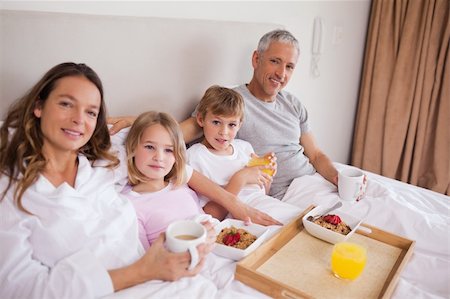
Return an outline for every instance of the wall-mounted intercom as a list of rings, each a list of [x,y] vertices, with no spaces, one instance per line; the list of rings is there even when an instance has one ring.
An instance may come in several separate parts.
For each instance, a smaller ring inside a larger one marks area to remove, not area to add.
[[[323,30],[324,32],[322,20],[320,17],[315,17],[313,27],[312,46],[311,51],[312,55],[311,62],[311,75],[314,77],[319,77],[320,73],[318,63],[320,59],[320,56],[323,52],[323,37],[324,35]]]
[[[322,35],[323,27],[322,21],[320,17],[316,17],[314,20],[313,35],[312,50],[312,54],[322,54],[323,40],[322,42],[323,33]]]

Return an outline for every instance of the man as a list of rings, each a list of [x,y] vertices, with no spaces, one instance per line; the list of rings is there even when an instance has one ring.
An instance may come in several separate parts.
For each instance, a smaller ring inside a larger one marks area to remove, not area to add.
[[[269,194],[274,197],[282,199],[293,179],[300,176],[313,174],[317,171],[326,179],[336,185],[337,181],[337,171],[330,160],[317,146],[308,124],[308,115],[306,109],[295,96],[283,90],[291,78],[299,56],[299,49],[298,42],[292,34],[285,30],[275,30],[264,34],[252,56],[252,63],[254,70],[253,76],[250,83],[234,88],[243,96],[245,103],[245,113],[243,125],[236,136],[251,143],[256,153],[260,155],[273,151],[277,157],[278,169]],[[195,118],[191,118],[180,123],[187,143],[201,136],[201,130],[196,124]]]
[[[269,194],[274,197],[282,199],[292,181],[297,177],[314,174],[316,171],[333,184],[337,185],[337,171],[330,160],[317,146],[309,126],[307,110],[295,96],[283,90],[291,78],[299,56],[298,40],[287,30],[274,30],[267,33],[260,39],[257,50],[252,55],[253,76],[250,83],[234,88],[243,96],[245,103],[245,114],[243,123],[236,137],[251,143],[256,153],[260,155],[270,152],[274,152],[277,158],[278,169]],[[203,131],[197,124],[195,118],[191,117],[180,124],[187,143],[199,138]],[[133,118],[111,119],[113,123],[117,121],[112,131],[128,125]]]

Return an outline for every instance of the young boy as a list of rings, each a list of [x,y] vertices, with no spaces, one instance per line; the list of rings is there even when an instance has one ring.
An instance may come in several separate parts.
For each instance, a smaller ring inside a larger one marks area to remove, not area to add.
[[[254,152],[250,143],[235,138],[238,131],[243,121],[244,111],[244,103],[241,95],[234,90],[218,86],[212,86],[206,91],[199,104],[196,118],[199,125],[203,129],[204,137],[201,143],[195,144],[188,149],[187,154],[188,164],[230,192],[236,194],[245,203],[262,210],[266,208],[273,218],[277,216],[279,221],[287,220],[301,213],[299,209],[266,195],[269,190],[272,177],[262,170],[269,169],[276,170],[276,160],[272,153],[266,154],[272,161],[270,165],[248,167],[247,165]],[[225,218],[227,211],[219,205],[204,197],[200,197],[201,203],[205,212],[220,220]]]

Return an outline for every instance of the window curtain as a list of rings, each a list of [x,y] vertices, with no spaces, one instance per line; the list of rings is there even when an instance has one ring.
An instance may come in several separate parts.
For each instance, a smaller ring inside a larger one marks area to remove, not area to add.
[[[450,57],[449,53],[450,31],[449,15],[450,9],[450,0],[373,0],[365,52],[364,64],[353,141],[351,162],[354,166],[389,177],[449,195],[450,183]]]

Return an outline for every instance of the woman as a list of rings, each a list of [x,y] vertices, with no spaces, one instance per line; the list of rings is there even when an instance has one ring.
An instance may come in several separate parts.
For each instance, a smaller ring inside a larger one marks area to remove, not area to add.
[[[1,245],[0,264],[0,298],[82,298],[99,297],[150,280],[176,280],[185,276],[192,276],[200,272],[203,262],[191,271],[186,270],[190,261],[189,253],[173,254],[163,248],[164,236],[160,236],[146,253],[139,243],[136,216],[131,203],[118,197],[113,184],[121,174],[115,167],[120,161],[109,152],[111,144],[106,122],[106,115],[102,84],[96,73],[84,64],[64,63],[54,67],[22,98],[11,108],[1,129],[0,162],[0,187],[2,192],[0,206],[0,241]],[[198,247],[203,258],[212,248],[211,241]],[[205,224],[211,233],[211,225]]]
[[[145,253],[139,242],[136,216],[132,205],[126,200],[119,198],[113,184],[124,177],[126,167],[116,168],[119,162],[109,151],[111,144],[106,122],[106,112],[101,81],[93,70],[84,64],[63,63],[50,69],[37,84],[10,109],[0,130],[0,250],[0,298],[82,298],[99,297],[149,280],[166,280],[173,281],[183,277],[196,275],[202,268],[205,256],[211,251],[214,240],[214,233],[210,224],[205,224],[209,232],[208,243],[199,246],[201,261],[197,267],[190,271],[186,270],[190,261],[189,253],[174,254],[167,251],[163,246],[164,236],[160,236]],[[215,200],[229,210],[236,218],[243,219],[250,218],[261,223],[272,224],[276,222],[273,218],[241,203],[232,195],[194,171],[188,183],[192,188]]]

